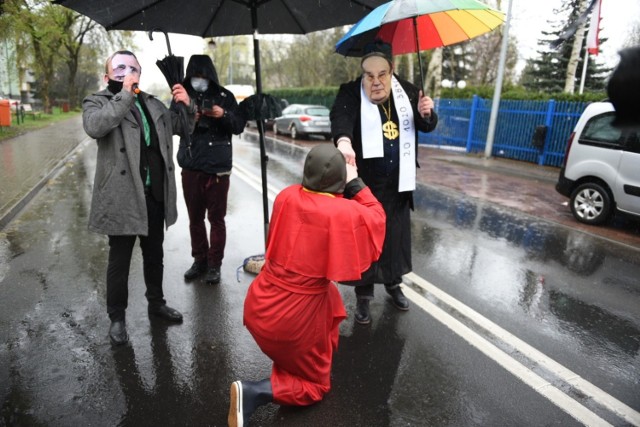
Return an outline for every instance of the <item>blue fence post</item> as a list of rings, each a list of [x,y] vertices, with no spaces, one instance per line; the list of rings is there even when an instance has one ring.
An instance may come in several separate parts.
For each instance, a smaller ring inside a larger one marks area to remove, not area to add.
[[[466,153],[471,152],[473,135],[473,130],[474,128],[476,111],[479,100],[479,96],[474,94],[472,100],[467,136],[466,149]]]
[[[550,99],[548,102],[547,110],[545,118],[545,124],[549,130],[546,134],[542,152],[539,156],[538,165],[544,165],[546,160],[546,156],[548,143],[550,141],[551,137],[553,121],[553,117],[555,112],[555,108],[556,102],[554,99]]]

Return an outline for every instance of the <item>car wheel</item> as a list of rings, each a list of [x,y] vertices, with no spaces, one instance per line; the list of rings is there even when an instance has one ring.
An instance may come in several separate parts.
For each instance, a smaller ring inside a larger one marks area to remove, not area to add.
[[[296,139],[300,137],[299,136],[297,129],[295,125],[292,125],[290,131],[291,137],[292,139]]]
[[[570,204],[571,210],[575,218],[580,222],[594,225],[601,224],[608,220],[611,214],[612,208],[612,199],[608,191],[600,184],[593,182],[589,182],[580,185],[571,193]]]

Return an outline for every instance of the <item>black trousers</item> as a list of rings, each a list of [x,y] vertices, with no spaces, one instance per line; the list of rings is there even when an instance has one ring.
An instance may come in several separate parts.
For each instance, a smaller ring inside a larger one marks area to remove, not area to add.
[[[374,298],[374,284],[369,284],[367,285],[361,285],[355,286],[355,294],[358,299],[370,299],[370,300]],[[401,278],[391,283],[384,283],[386,290],[392,290],[398,287],[402,280]]]
[[[163,281],[163,252],[164,230],[164,204],[155,200],[149,193],[146,200],[148,219],[148,236],[109,236],[109,255],[107,271],[107,312],[112,321],[125,319],[125,313],[128,303],[128,280],[132,254],[136,239],[140,238],[140,246],[142,251],[144,280],[146,285],[145,295],[149,305],[161,305],[165,304],[162,287]]]

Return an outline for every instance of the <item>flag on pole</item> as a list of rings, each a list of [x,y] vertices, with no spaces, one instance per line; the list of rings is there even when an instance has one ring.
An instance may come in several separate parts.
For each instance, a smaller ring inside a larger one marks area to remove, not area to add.
[[[599,27],[601,16],[601,0],[596,0],[596,3],[592,13],[589,29],[587,37],[587,50],[589,54],[598,56],[599,46]]]

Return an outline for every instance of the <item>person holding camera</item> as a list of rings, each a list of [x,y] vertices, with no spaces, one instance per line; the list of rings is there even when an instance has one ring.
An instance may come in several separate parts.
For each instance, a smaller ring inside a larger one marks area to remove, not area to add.
[[[185,78],[183,84],[190,97],[195,100],[197,106],[195,131],[188,138],[181,138],[177,158],[178,163],[182,169],[182,183],[185,202],[188,211],[191,246],[194,263],[184,274],[185,280],[193,280],[205,274],[205,281],[209,284],[217,284],[220,280],[220,272],[226,241],[226,229],[225,220],[230,177],[232,166],[232,136],[242,133],[246,123],[244,116],[240,114],[234,94],[220,85],[215,67],[208,55],[192,55],[187,66]],[[210,232],[208,237],[205,222],[205,214],[210,224]]]

